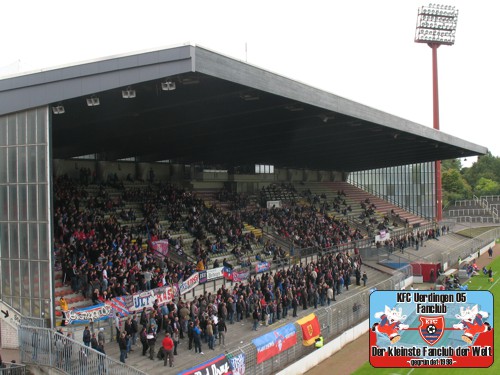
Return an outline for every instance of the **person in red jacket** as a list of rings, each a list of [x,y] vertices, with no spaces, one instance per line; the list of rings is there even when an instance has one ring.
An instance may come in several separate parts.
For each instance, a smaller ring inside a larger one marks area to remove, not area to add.
[[[170,364],[170,367],[173,367],[173,363],[174,359],[173,354],[174,343],[170,335],[170,333],[166,333],[165,337],[162,342],[162,345],[164,353],[164,366],[167,366],[167,362],[171,363]]]

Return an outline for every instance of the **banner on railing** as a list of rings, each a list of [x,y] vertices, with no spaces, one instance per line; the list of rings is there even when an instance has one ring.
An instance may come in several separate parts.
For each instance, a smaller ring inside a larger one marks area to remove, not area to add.
[[[225,267],[217,267],[219,268],[208,269],[206,270],[207,276],[207,281],[209,281],[222,278],[223,276],[223,268]]]
[[[297,343],[296,331],[292,322],[271,332],[252,340],[257,349],[257,363],[259,364],[288,349]]]
[[[266,272],[270,270],[270,263],[268,262],[260,262],[256,264],[255,268],[255,272],[258,273]]]
[[[233,375],[244,375],[246,367],[245,366],[245,355],[246,354],[242,353],[238,355],[237,356],[229,357],[229,361],[232,372]]]
[[[100,321],[101,320],[106,319],[112,314],[113,310],[109,304],[102,303],[100,304],[88,307],[71,310],[69,310],[65,313],[66,317],[66,323],[71,324],[81,324]]]
[[[303,346],[309,346],[314,344],[316,339],[320,336],[321,331],[319,322],[317,317],[313,312],[305,317],[296,321],[301,327],[303,335]]]
[[[225,280],[232,281],[233,279],[233,269],[228,267],[223,267],[222,273]]]
[[[186,280],[179,284],[178,286],[180,295],[187,293],[199,284],[199,274],[200,273],[196,272]]]
[[[152,248],[157,254],[162,256],[165,257],[168,255],[169,248],[169,244],[168,240],[160,240],[156,241],[151,241],[151,243],[150,243]]]
[[[66,312],[66,324],[83,324],[103,320],[117,313],[122,317],[126,316],[130,313],[126,301],[126,297],[116,297],[102,303],[87,307],[70,310]]]
[[[178,373],[178,375],[219,375],[234,374],[231,370],[230,365],[225,355],[223,354],[218,356],[200,364],[187,370]]]
[[[240,282],[245,281],[249,278],[250,272],[247,268],[246,270],[238,270],[233,272],[232,274],[233,278],[232,277],[233,282]]]
[[[174,288],[169,286],[157,288],[139,293],[133,295],[128,298],[128,307],[129,313],[134,313],[140,311],[145,307],[150,309],[153,305],[155,300],[157,299],[160,306],[170,302],[175,298],[175,293]]]
[[[117,313],[122,317],[126,316],[129,314],[129,310],[126,301],[126,297],[115,297],[110,300],[105,302],[105,304],[111,306],[111,307],[115,313]]]
[[[199,284],[203,284],[207,282],[207,271],[205,270],[201,271],[199,271]]]

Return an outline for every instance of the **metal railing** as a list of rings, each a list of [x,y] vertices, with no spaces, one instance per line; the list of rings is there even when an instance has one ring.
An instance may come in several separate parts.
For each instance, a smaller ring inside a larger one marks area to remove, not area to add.
[[[10,364],[5,364],[6,368],[0,368],[0,375],[24,375],[28,373],[26,366],[22,364],[12,363],[8,363]]]
[[[459,258],[464,259],[473,254],[477,253],[481,249],[489,244],[490,244],[500,237],[500,228],[496,227],[475,237],[460,243],[456,247],[442,253],[431,254],[425,258],[430,262],[441,263],[443,266],[445,263],[450,267],[457,264]]]
[[[321,333],[326,343],[338,337],[347,330],[367,319],[369,315],[369,301],[370,289],[368,289],[349,297],[342,301],[334,302],[329,306],[321,307],[314,311],[319,321],[321,329]],[[276,373],[304,356],[309,354],[315,350],[314,345],[305,347],[302,343],[302,331],[300,325],[294,323],[297,334],[297,342],[294,346],[267,360],[261,363],[257,364],[257,351],[255,345],[250,343],[234,349],[227,354],[229,356],[236,356],[242,353],[245,353],[245,374],[252,375],[266,375]],[[404,286],[404,281],[407,277],[412,275],[412,270],[410,266],[406,266],[396,275],[390,278],[370,287],[380,290],[399,290]]]
[[[36,366],[55,368],[64,373],[75,375],[111,374],[122,375],[145,375],[145,373],[132,367],[128,366],[74,340],[50,329],[38,327],[32,327],[21,325],[18,332],[19,336],[19,344],[20,358],[23,363]]]

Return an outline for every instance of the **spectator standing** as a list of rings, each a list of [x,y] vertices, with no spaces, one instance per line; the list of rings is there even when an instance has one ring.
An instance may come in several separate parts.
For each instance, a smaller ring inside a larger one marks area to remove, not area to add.
[[[149,346],[148,345],[147,335],[147,331],[146,327],[143,327],[140,333],[140,339],[142,346],[142,356],[145,356],[147,352]]]
[[[117,343],[120,337],[121,327],[121,323],[119,315],[119,313],[116,313],[114,320],[114,322],[116,333],[116,339]]]
[[[336,301],[333,289],[331,286],[328,286],[327,293],[327,305],[330,306],[331,301]]]
[[[85,326],[85,328],[83,332],[83,341],[85,346],[90,346],[91,340],[91,334],[88,326]]]
[[[150,360],[154,360],[155,349],[156,339],[156,331],[150,327],[148,331],[147,338],[147,340],[149,348],[149,356]]]
[[[174,357],[173,358],[173,353],[174,343],[169,333],[166,333],[165,337],[162,342],[162,347],[164,354],[164,366],[167,366],[167,363],[169,363],[170,367],[173,367]]]
[[[257,331],[258,329],[259,319],[260,315],[257,309],[257,307],[255,307],[255,308],[252,315],[253,321],[253,325],[252,329],[253,331]]]
[[[188,350],[192,350],[194,338],[194,325],[193,321],[190,321],[188,325],[188,329],[187,333],[188,337]]]
[[[176,328],[173,333],[172,338],[174,345],[173,355],[177,355],[177,349],[179,342],[180,337],[179,332],[180,331]]]
[[[62,313],[62,321],[61,325],[64,326],[66,326],[66,313],[69,309],[69,307],[68,303],[64,297],[62,296],[60,299],[60,306]]]
[[[488,251],[488,255],[491,260],[493,252],[493,251],[492,247],[489,247]]]
[[[202,352],[201,343],[201,330],[197,322],[193,329],[193,335],[195,351],[195,354],[198,353],[202,355],[205,354]]]
[[[119,335],[118,342],[118,343],[120,351],[120,362],[125,363],[125,361],[127,354],[127,349],[126,334],[127,333],[123,332]]]
[[[104,351],[105,337],[104,332],[104,328],[100,328],[97,336],[98,338],[98,344],[102,346]]]
[[[364,271],[362,277],[363,282],[363,286],[366,286],[366,283],[368,279],[366,272],[367,271]]]
[[[208,321],[207,323],[206,330],[207,340],[209,349],[214,350],[215,350],[214,345],[214,340],[215,342],[214,336],[214,332],[213,328],[212,321]]]
[[[132,345],[136,346],[136,340],[138,332],[138,323],[137,319],[136,314],[134,314],[131,321],[132,328],[131,331]]]
[[[91,344],[92,349],[98,350],[97,349],[98,345],[98,341],[96,337],[96,334],[94,333],[92,333]]]
[[[219,346],[222,345],[225,347],[225,336],[227,332],[227,326],[224,319],[219,319],[218,324],[219,342]],[[257,324],[258,322],[258,316],[257,318]]]

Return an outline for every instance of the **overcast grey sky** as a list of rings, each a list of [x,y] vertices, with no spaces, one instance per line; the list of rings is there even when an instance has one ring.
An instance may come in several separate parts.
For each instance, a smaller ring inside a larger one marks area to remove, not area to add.
[[[184,1],[152,0],[148,1],[108,0],[65,1],[61,0],[5,0],[2,4],[0,75],[46,68],[148,49],[158,49],[186,43],[196,44],[333,93],[432,128],[432,90],[431,49],[424,44],[413,43],[418,9],[429,2],[410,0],[361,0],[297,1],[293,0],[213,1],[196,0]],[[438,50],[441,131],[486,147],[496,156],[500,156],[500,146],[497,114],[500,58],[496,38],[499,33],[496,23],[500,10],[500,0],[449,0],[439,4],[454,5],[459,9],[455,46],[441,46]]]

